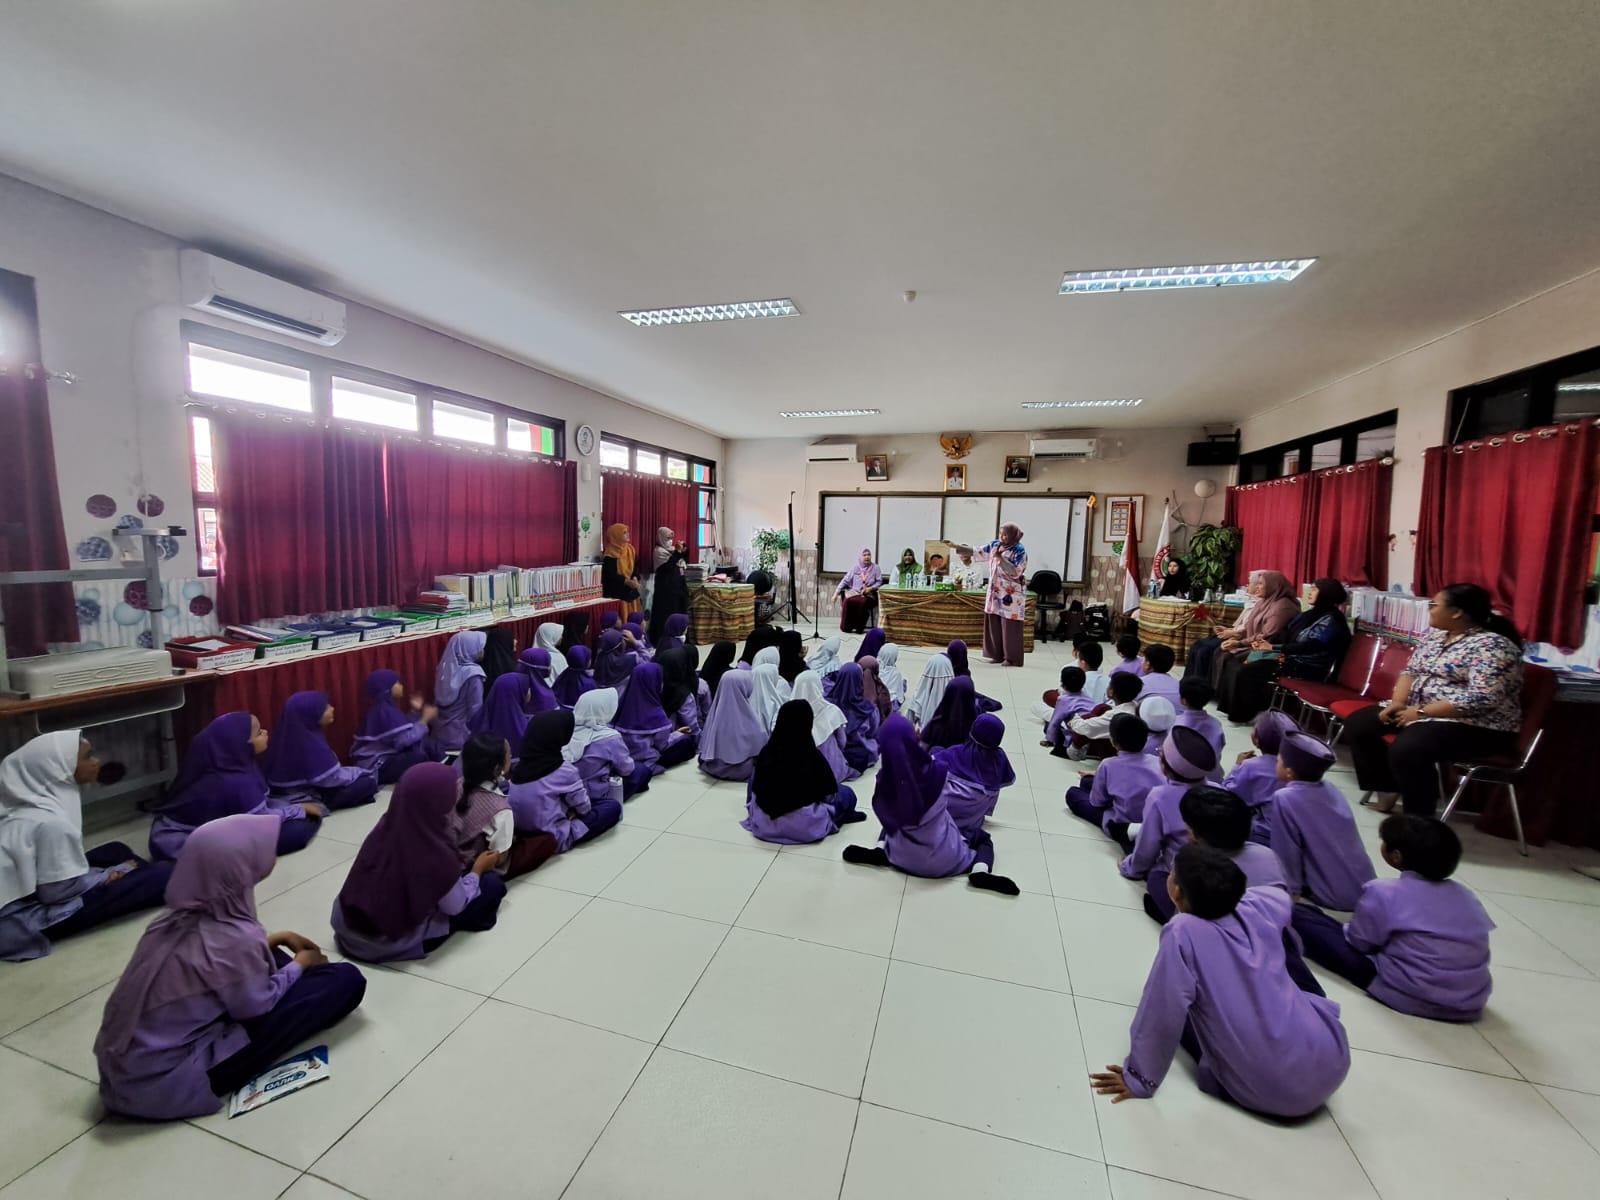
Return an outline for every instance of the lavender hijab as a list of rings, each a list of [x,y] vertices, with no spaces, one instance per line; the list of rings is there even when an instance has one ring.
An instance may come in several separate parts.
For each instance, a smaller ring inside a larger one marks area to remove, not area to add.
[[[275,963],[255,910],[254,887],[269,874],[275,862],[279,820],[273,815],[232,815],[197,828],[182,847],[165,892],[166,904],[172,911],[155,919],[144,933],[105,1008],[95,1047],[96,1056],[124,1054],[147,1014],[176,1001],[275,973]]]
[[[916,826],[923,821],[943,790],[947,771],[919,744],[914,728],[906,718],[896,714],[885,720],[879,736],[881,759],[871,807],[886,832],[895,832]]]
[[[1001,747],[1005,727],[1001,719],[991,714],[983,714],[974,721],[970,735],[964,743],[944,751],[938,757],[950,775],[970,779],[987,791],[996,791],[1015,782],[1016,776],[1008,757]]]
[[[551,687],[548,681],[552,660],[549,651],[542,647],[533,647],[520,652],[517,669],[530,686],[523,710],[529,715],[539,712],[552,710],[561,706],[561,702]]]
[[[702,733],[699,748],[701,758],[729,764],[739,764],[753,759],[768,741],[768,732],[757,713],[752,699],[753,676],[750,672],[728,671],[723,675],[713,698]]]
[[[499,676],[490,687],[484,703],[469,721],[468,728],[471,733],[491,733],[503,739],[513,746],[519,746],[529,718],[526,704],[531,682],[529,676],[520,670]]]
[[[631,682],[621,701],[618,711],[612,723],[616,729],[638,733],[652,733],[671,728],[671,720],[662,705],[662,691],[665,673],[657,663],[648,662],[641,664],[634,669]]]
[[[393,696],[393,687],[402,681],[399,673],[385,669],[371,672],[366,683],[366,692],[370,703],[357,737],[372,738],[380,737],[395,729],[411,723],[411,718],[401,711]]]
[[[478,661],[487,646],[487,634],[476,629],[456,633],[447,645],[436,672],[434,696],[435,703],[442,706],[454,703],[468,679],[475,677],[483,678],[487,674]]]
[[[251,713],[234,711],[215,718],[193,740],[171,789],[158,812],[184,825],[197,826],[231,815],[248,813],[262,805],[267,797],[267,784],[258,767],[251,739]]]
[[[931,718],[925,722],[922,732],[922,740],[928,745],[934,747],[958,746],[967,740],[978,714],[976,689],[970,677],[958,677],[951,679]]]
[[[462,782],[456,768],[440,763],[424,763],[409,768],[396,786],[387,809],[362,844],[337,900],[347,922],[359,932],[389,938],[403,937],[422,926],[459,877],[461,868],[453,833],[453,811],[461,795]]]
[[[587,647],[579,645],[571,648],[566,654],[567,668],[557,679],[551,689],[562,707],[573,708],[585,694],[599,687],[589,673],[591,654]]]
[[[328,743],[321,722],[329,703],[327,693],[303,691],[295,693],[286,701],[264,757],[262,773],[270,786],[285,789],[306,785],[340,766],[339,759]]]
[[[621,633],[615,630],[608,630],[600,636],[597,646],[594,667],[594,681],[598,687],[618,687],[626,683],[632,675],[638,660],[637,655],[627,649]]]

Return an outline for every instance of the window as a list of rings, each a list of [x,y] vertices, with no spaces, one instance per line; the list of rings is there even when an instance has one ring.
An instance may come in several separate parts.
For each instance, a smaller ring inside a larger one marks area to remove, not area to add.
[[[1543,363],[1507,375],[1454,390],[1450,394],[1449,441],[1453,443],[1528,429],[1600,414],[1600,347]]]
[[[1255,483],[1335,466],[1345,465],[1393,454],[1397,410],[1391,410],[1362,420],[1241,455],[1238,480],[1240,484]]]
[[[551,456],[556,456],[556,430],[551,427],[508,417],[507,424],[506,444],[508,449]]]
[[[215,575],[218,570],[218,534],[219,528],[216,472],[211,435],[211,419],[207,416],[195,413],[190,417],[192,473],[192,482],[197,531],[197,566],[200,576]]]
[[[716,543],[716,514],[715,463],[665,448],[641,443],[614,434],[601,434],[599,454],[602,467],[675,480],[692,482],[697,485],[696,532],[697,562],[708,563],[713,560]]]
[[[417,399],[415,395],[375,385],[334,376],[331,382],[332,415],[337,418],[415,432],[418,428]]]
[[[632,466],[631,448],[624,444],[608,440],[602,439],[600,443],[600,457],[602,467],[617,469],[630,470]]]
[[[634,470],[638,473],[660,476],[661,472],[661,456],[655,452],[640,448],[636,448],[634,452]]]
[[[689,477],[689,465],[686,460],[670,456],[667,460],[666,474],[669,479],[687,481]]]
[[[189,391],[194,394],[265,405],[305,413],[313,412],[311,378],[308,370],[278,362],[253,357],[190,341],[188,348]]]
[[[496,445],[495,415],[491,412],[435,400],[432,406],[432,430],[435,436],[489,446]]]

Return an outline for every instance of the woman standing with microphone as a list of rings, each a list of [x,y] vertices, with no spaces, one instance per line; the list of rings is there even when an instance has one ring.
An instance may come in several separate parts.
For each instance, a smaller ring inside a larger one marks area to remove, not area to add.
[[[989,585],[985,604],[984,659],[989,662],[1021,667],[1024,659],[1024,623],[1026,612],[1027,554],[1022,542],[1022,531],[1015,523],[1001,525],[999,538],[975,549],[969,546],[959,545],[953,547],[958,554],[987,556],[989,563]]]

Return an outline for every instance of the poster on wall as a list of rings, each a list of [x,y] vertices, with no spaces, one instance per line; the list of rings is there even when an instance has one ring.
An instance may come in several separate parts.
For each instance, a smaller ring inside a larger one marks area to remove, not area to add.
[[[1126,540],[1131,527],[1142,539],[1143,494],[1128,495],[1109,495],[1104,498],[1101,541],[1104,553],[1117,553],[1116,547]]]

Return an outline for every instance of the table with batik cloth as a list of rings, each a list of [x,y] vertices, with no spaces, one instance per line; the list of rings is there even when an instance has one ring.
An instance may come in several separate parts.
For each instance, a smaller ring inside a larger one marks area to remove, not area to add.
[[[592,646],[602,615],[609,610],[622,615],[622,601],[600,599],[534,612],[532,616],[504,619],[438,633],[393,638],[278,662],[262,662],[229,671],[195,673],[187,704],[174,714],[178,744],[183,749],[214,716],[233,711],[253,712],[270,731],[289,695],[302,690],[326,691],[335,712],[334,721],[327,731],[329,743],[342,760],[347,757],[352,739],[367,710],[366,681],[371,672],[385,668],[398,672],[407,689],[431,699],[437,665],[449,639],[466,628],[509,627],[518,651],[533,646],[536,628],[546,622],[565,624],[586,617],[586,643]]]
[[[1196,642],[1212,635],[1214,625],[1232,626],[1243,613],[1242,605],[1235,603],[1198,603],[1167,597],[1141,599],[1139,604],[1138,635],[1142,642],[1165,644],[1172,648],[1179,663],[1185,662],[1188,648]]]
[[[718,641],[742,642],[752,634],[755,628],[755,589],[751,584],[689,584],[689,599],[690,637],[697,646],[708,646]]]
[[[987,589],[968,591],[903,590],[884,588],[879,593],[878,625],[885,630],[888,641],[904,646],[944,646],[953,639],[961,639],[980,657],[983,642]],[[1035,596],[1029,592],[1024,621],[1024,653],[1033,651],[1035,617]]]

